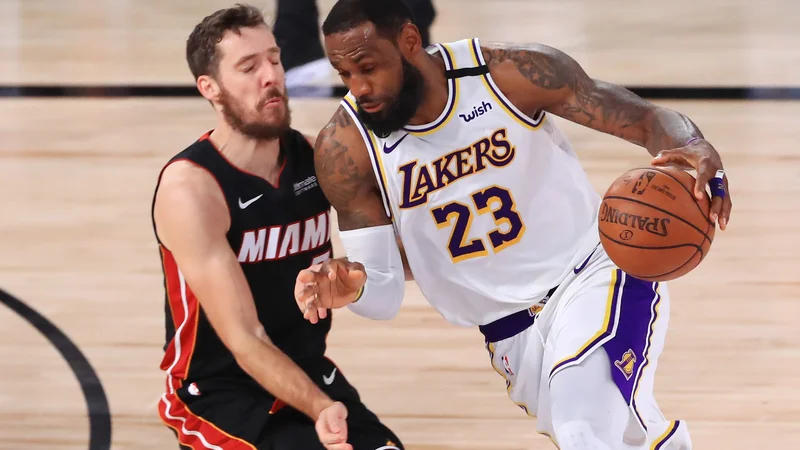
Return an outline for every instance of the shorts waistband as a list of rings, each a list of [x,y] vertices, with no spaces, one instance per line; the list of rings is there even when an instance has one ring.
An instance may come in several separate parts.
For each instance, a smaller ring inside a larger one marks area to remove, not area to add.
[[[540,304],[547,301],[558,287],[554,287],[547,292],[543,299],[536,305],[501,318],[493,322],[478,327],[480,331],[484,336],[486,342],[498,342],[520,333],[530,327],[535,321],[537,314],[541,309]]]

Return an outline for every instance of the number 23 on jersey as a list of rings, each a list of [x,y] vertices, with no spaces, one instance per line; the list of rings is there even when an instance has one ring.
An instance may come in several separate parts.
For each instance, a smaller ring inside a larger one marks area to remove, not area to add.
[[[488,255],[487,242],[496,253],[519,242],[525,231],[525,226],[519,214],[516,210],[512,194],[506,189],[495,185],[470,194],[471,205],[459,202],[451,202],[431,210],[431,214],[438,228],[452,227],[447,247],[454,263],[477,257]],[[474,214],[481,215],[491,212],[497,228],[487,233],[485,238],[469,239],[469,233]],[[502,225],[507,225],[506,230],[502,230]]]

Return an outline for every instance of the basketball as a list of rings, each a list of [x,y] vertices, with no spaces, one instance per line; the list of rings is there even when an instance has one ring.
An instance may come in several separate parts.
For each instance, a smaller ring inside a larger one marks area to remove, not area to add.
[[[715,234],[715,225],[709,220],[710,200],[708,194],[699,202],[694,195],[695,178],[687,172],[676,168],[647,167],[629,170],[612,183],[605,194],[599,212],[599,229],[601,243],[612,261],[621,269],[632,276],[649,281],[667,281],[683,276],[698,266],[708,253]]]

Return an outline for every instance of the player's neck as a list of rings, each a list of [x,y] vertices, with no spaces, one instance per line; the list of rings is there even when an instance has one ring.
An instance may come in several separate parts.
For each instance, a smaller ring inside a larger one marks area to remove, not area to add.
[[[208,137],[224,157],[232,164],[239,169],[253,174],[263,178],[271,184],[276,185],[280,175],[281,164],[279,160],[280,154],[280,139],[266,140],[261,140],[246,136],[235,131],[225,124],[218,127]]]
[[[420,125],[434,122],[441,114],[446,107],[449,95],[447,81],[445,77],[445,66],[443,60],[438,56],[429,54],[424,52],[415,63],[422,76],[424,87],[423,101],[417,109],[416,113],[409,121],[409,125]]]

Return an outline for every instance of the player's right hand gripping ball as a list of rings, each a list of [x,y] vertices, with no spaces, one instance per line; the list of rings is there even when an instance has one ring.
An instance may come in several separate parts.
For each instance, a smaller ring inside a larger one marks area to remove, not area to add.
[[[609,188],[605,194],[599,212],[599,227],[601,243],[612,261],[625,272],[640,279],[663,282],[681,277],[695,268],[709,252],[715,231],[715,224],[709,219],[710,201],[707,194],[699,201],[693,194],[696,178],[682,169],[663,167],[634,168],[620,176]]]

